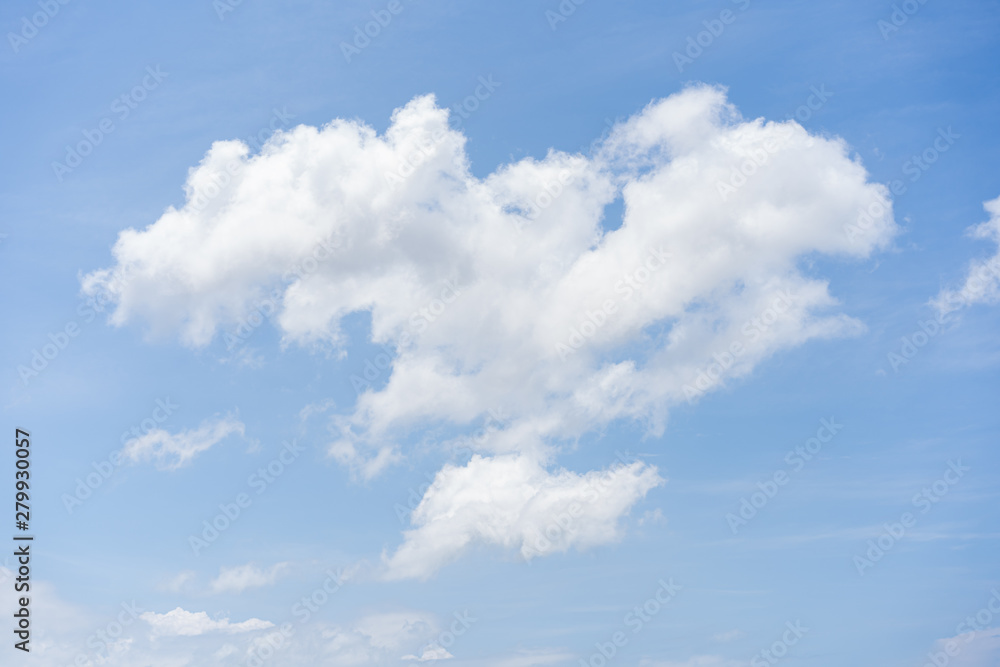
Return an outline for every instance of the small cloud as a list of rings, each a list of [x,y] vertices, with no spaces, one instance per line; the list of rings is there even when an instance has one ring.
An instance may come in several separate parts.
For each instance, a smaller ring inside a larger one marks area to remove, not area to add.
[[[742,630],[734,629],[729,631],[718,633],[712,636],[712,641],[720,643],[728,643],[742,638],[746,635]]]
[[[966,625],[967,632],[948,639],[941,639],[936,642],[932,650],[932,654],[938,654],[941,660],[946,661],[949,667],[994,667],[1000,663],[1000,628],[995,627],[978,630],[973,630]]]
[[[648,524],[653,525],[666,523],[666,519],[663,514],[661,509],[657,508],[657,509],[645,512],[642,517],[638,520],[638,524],[641,526]]]
[[[484,457],[477,454],[464,466],[447,465],[440,471],[411,516],[414,528],[405,532],[405,540],[392,556],[384,556],[386,580],[426,579],[478,542],[509,549],[517,548],[525,559],[565,552],[573,548],[581,551],[618,540],[624,535],[620,519],[652,489],[664,483],[656,468],[639,462],[581,474],[565,470],[550,471],[536,458],[524,455]]]
[[[975,304],[994,304],[1000,301],[1000,247],[991,258],[971,261],[964,284],[957,289],[943,289],[932,302],[942,317],[960,309]],[[968,234],[973,238],[990,240],[1000,245],[1000,197],[984,203],[984,207],[990,215],[990,220],[969,229]]]
[[[187,589],[189,584],[193,582],[196,576],[195,572],[189,570],[187,571],[182,571],[163,585],[162,588],[170,592],[178,593]]]
[[[415,660],[421,662],[434,660],[449,659],[455,657],[438,644],[431,644],[424,648],[420,656],[412,655],[403,656],[401,660]]]
[[[239,593],[249,588],[255,588],[272,585],[276,582],[279,577],[289,569],[289,563],[283,561],[264,571],[252,563],[230,568],[222,567],[217,578],[210,583],[210,589],[212,593]]]
[[[213,657],[216,662],[220,661],[229,656],[232,655],[238,651],[237,647],[228,643],[223,645],[220,649],[213,654]]]
[[[231,634],[243,633],[270,628],[275,625],[271,622],[254,618],[234,624],[225,618],[217,620],[211,619],[206,612],[190,612],[178,607],[173,610],[164,614],[159,614],[152,612],[145,612],[139,617],[150,625],[153,636],[197,636],[213,632],[221,632]]]
[[[154,429],[143,435],[127,442],[122,452],[124,457],[134,463],[154,460],[157,469],[172,471],[187,465],[199,454],[234,433],[245,434],[245,425],[230,415],[203,422],[199,428],[172,434],[162,429]]]

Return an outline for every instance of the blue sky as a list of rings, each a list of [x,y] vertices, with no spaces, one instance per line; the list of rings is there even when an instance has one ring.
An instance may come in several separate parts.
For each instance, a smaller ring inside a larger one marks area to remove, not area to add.
[[[730,667],[772,664],[984,667],[1000,663],[997,416],[1000,189],[996,171],[1000,2],[710,2],[308,2],[17,2],[0,9],[3,106],[0,266],[9,326],[3,327],[4,425],[33,433],[33,655],[4,646],[3,664],[218,665],[415,664]],[[9,569],[2,570],[4,616],[14,603]],[[698,375],[723,362],[722,378],[698,388]],[[625,276],[642,281],[634,299],[614,287]],[[746,182],[725,193],[733,169],[749,164]],[[235,507],[216,538],[204,527]],[[86,156],[67,165],[67,149],[83,143]],[[849,231],[876,201],[872,225]],[[307,616],[296,603],[324,598]],[[773,305],[784,289],[792,306]]]

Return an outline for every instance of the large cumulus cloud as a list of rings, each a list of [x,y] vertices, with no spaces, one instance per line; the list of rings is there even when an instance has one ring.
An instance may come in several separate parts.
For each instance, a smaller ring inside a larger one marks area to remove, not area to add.
[[[417,429],[436,424],[474,428],[491,409],[510,416],[491,437],[468,440],[481,457],[467,465],[466,476],[524,474],[513,486],[528,490],[580,483],[574,476],[547,472],[560,445],[619,419],[638,420],[653,434],[661,434],[670,406],[725,385],[777,351],[818,338],[857,334],[864,325],[840,312],[825,280],[802,269],[805,260],[818,255],[861,259],[889,243],[896,230],[885,188],[868,182],[866,171],[841,139],[811,135],[796,123],[743,119],[719,87],[696,86],[651,104],[615,128],[590,156],[551,150],[545,157],[508,163],[481,180],[470,173],[463,134],[449,128],[447,112],[430,96],[418,97],[396,112],[383,136],[360,122],[337,120],[321,128],[302,126],[278,134],[255,156],[241,142],[218,142],[189,174],[185,206],[169,209],[147,229],[123,231],[114,247],[115,266],[85,276],[86,292],[107,291],[116,302],[113,323],[143,322],[154,335],[176,333],[185,344],[199,348],[238,326],[264,302],[286,343],[347,349],[340,322],[350,313],[370,312],[372,339],[390,350],[391,373],[384,387],[363,389],[354,407],[332,416],[331,454],[361,476],[372,476],[405,454],[401,444]],[[640,465],[628,474],[633,492],[622,491],[617,517],[645,493],[656,470]],[[604,220],[606,208],[619,197],[624,203],[621,220]],[[427,531],[444,491],[421,509]],[[504,519],[511,526],[538,523],[528,515]],[[510,512],[533,512],[531,502],[516,502]],[[455,483],[457,471],[444,470],[442,484]],[[464,532],[458,544],[483,535]],[[516,530],[505,544],[520,544]]]

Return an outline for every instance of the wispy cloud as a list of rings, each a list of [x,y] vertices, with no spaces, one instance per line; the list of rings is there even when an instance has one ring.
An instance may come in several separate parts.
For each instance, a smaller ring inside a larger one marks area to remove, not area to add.
[[[285,562],[274,565],[264,570],[252,563],[234,567],[221,567],[219,575],[208,585],[212,593],[239,593],[247,589],[273,585],[283,574],[287,573],[290,567],[290,563]]]
[[[216,632],[234,634],[266,629],[274,627],[273,623],[255,618],[241,622],[233,623],[228,618],[216,619],[210,618],[206,612],[190,612],[178,607],[173,610],[164,614],[160,614],[153,612],[146,612],[140,615],[141,619],[148,623],[154,636],[196,636]]]
[[[174,434],[162,429],[154,429],[139,437],[126,442],[122,455],[133,463],[143,462],[152,460],[158,469],[171,471],[186,466],[197,456],[235,432],[243,436],[245,429],[244,424],[230,415],[204,421],[197,429],[187,430]]]

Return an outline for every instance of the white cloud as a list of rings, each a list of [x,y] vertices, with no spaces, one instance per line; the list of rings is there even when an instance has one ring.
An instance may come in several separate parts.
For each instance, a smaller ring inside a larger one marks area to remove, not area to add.
[[[438,424],[473,431],[489,411],[500,408],[510,418],[487,437],[468,440],[483,457],[463,469],[447,468],[438,478],[456,483],[463,476],[502,480],[509,490],[490,485],[503,511],[477,504],[478,529],[467,512],[451,531],[438,526],[460,489],[446,486],[427,497],[416,528],[389,561],[391,573],[424,576],[473,540],[524,548],[525,528],[541,519],[523,492],[549,499],[568,495],[584,476],[544,471],[559,447],[617,420],[639,420],[652,435],[661,435],[670,407],[742,378],[775,352],[816,339],[859,334],[864,325],[832,310],[838,305],[824,280],[800,269],[809,257],[863,258],[888,244],[896,231],[885,187],[875,185],[841,139],[811,136],[798,123],[743,119],[719,87],[696,86],[650,105],[616,128],[592,156],[559,152],[502,166],[482,180],[470,173],[464,135],[448,128],[448,113],[427,95],[395,111],[384,136],[355,121],[336,120],[322,128],[302,126],[276,134],[257,156],[238,141],[217,142],[188,176],[184,207],[169,209],[145,230],[123,230],[113,249],[116,265],[84,277],[84,292],[106,291],[116,302],[112,323],[144,322],[156,336],[176,332],[184,343],[198,348],[264,313],[280,329],[285,343],[348,350],[341,322],[349,313],[370,312],[372,340],[388,351],[367,361],[364,375],[351,379],[362,392],[353,407],[333,413],[330,454],[362,477],[371,477],[405,456],[404,445],[420,429]],[[657,476],[636,468],[622,477],[616,515],[592,516],[594,526],[611,527]],[[625,215],[616,230],[601,227],[606,205],[621,197]],[[559,550],[601,542],[586,531],[558,543]],[[450,546],[436,546],[425,537],[439,531]],[[860,212],[877,212],[855,234]]]
[[[249,563],[241,566],[220,568],[220,574],[208,585],[212,593],[239,593],[247,589],[273,585],[281,575],[287,572],[289,568],[289,563],[278,563],[267,569],[263,570],[253,563]]]
[[[162,585],[162,588],[170,592],[177,593],[188,589],[195,580],[197,575],[194,571],[187,570],[180,572]]]
[[[701,85],[654,103],[616,129],[595,157],[553,152],[541,159],[524,159],[479,180],[470,173],[462,134],[448,128],[447,112],[426,95],[397,110],[384,137],[356,122],[338,120],[320,129],[304,126],[277,134],[258,156],[238,142],[217,142],[188,178],[186,206],[169,210],[146,230],[123,230],[114,248],[117,267],[89,274],[82,283],[88,292],[106,289],[117,302],[113,323],[144,320],[155,333],[177,331],[187,345],[206,346],[219,329],[236,327],[264,296],[276,295],[275,319],[287,342],[346,345],[339,322],[351,312],[370,311],[373,339],[393,351],[386,387],[362,393],[353,412],[339,415],[334,453],[357,468],[378,459],[370,475],[394,460],[392,443],[426,420],[468,425],[497,405],[513,416],[517,442],[497,438],[490,448],[524,450],[623,418],[644,418],[656,432],[669,405],[685,398],[683,388],[734,341],[746,349],[725,375],[744,375],[773,352],[814,338],[858,333],[860,324],[843,316],[819,314],[835,305],[825,282],[799,272],[800,260],[814,254],[863,257],[887,243],[896,229],[889,210],[853,242],[845,230],[872,201],[885,201],[885,187],[868,183],[866,173],[841,140],[813,137],[796,124],[741,119],[721,89]],[[741,332],[744,322],[765,311],[781,289],[792,295],[792,306],[774,326],[750,336]],[[724,198],[718,190],[742,164],[752,166],[763,150],[769,157],[742,186]],[[625,199],[624,222],[614,231],[601,231],[604,207],[619,195]],[[421,161],[401,183],[386,182],[409,155]],[[202,206],[223,173],[230,182]],[[224,168],[231,160],[245,165],[230,180]],[[566,356],[567,346],[583,338],[586,344]],[[600,313],[609,301],[615,313]]]
[[[411,654],[403,656],[401,660],[413,660],[423,662],[453,658],[454,656],[444,648],[439,645],[431,644],[424,648],[419,656]]]
[[[563,470],[552,474],[530,455],[509,454],[492,457],[475,456],[465,467],[447,466],[441,470],[413,513],[411,520],[416,528],[405,533],[405,541],[392,556],[385,559],[387,579],[426,578],[477,542],[517,550],[526,559],[575,548],[582,549],[615,541],[621,537],[620,517],[652,488],[664,482],[654,467],[637,462],[583,475]]]
[[[178,607],[173,610],[164,614],[158,614],[154,612],[144,612],[139,617],[148,623],[154,636],[199,636],[207,633],[218,632],[233,634],[249,632],[273,627],[274,623],[254,618],[238,623],[233,623],[224,618],[219,620],[211,619],[206,612],[190,612]]]
[[[439,634],[440,628],[437,616],[426,612],[404,611],[372,614],[360,619],[350,626],[337,626],[328,628],[322,632],[322,664],[354,665],[371,664],[384,664],[401,659],[411,660],[417,657],[412,653],[400,656],[407,651],[420,653],[421,658],[433,651],[431,642]]]
[[[974,260],[970,263],[964,284],[956,290],[943,289],[936,298],[933,303],[943,315],[977,303],[991,304],[1000,302],[1000,197],[984,203],[984,207],[990,215],[990,219],[986,222],[969,229],[969,237],[991,240],[999,245],[997,251],[990,259]]]
[[[224,416],[203,422],[198,428],[172,434],[162,429],[154,429],[127,442],[122,452],[123,457],[134,462],[154,460],[157,468],[161,470],[175,470],[188,464],[197,456],[233,433],[244,434],[245,428],[243,423],[230,416]]]
[[[970,628],[967,632],[952,638],[938,640],[928,655],[928,659],[935,658],[938,664],[946,664],[950,667],[994,667],[1000,663],[1000,628],[989,628],[976,631]]]
[[[744,637],[745,633],[737,628],[729,631],[717,633],[711,637],[713,641],[721,643],[726,643],[734,641]]]

